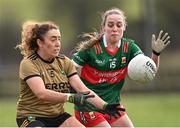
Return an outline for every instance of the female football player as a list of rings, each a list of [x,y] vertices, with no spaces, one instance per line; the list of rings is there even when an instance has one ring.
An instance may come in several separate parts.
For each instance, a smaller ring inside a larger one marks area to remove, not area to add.
[[[125,32],[127,24],[126,19],[124,12],[117,8],[113,8],[106,11],[102,16],[101,30],[98,34],[97,32],[84,34],[84,38],[81,43],[79,43],[77,52],[73,56],[73,61],[76,66],[81,68],[81,78],[84,83],[88,88],[92,90],[104,100],[109,103],[120,103],[121,100],[120,95],[121,90],[124,84],[125,77],[127,76],[127,68],[128,64],[132,58],[139,54],[144,54],[137,45],[137,44],[134,40],[123,37],[123,33]],[[121,112],[120,116],[110,118],[111,116],[92,106],[83,110],[76,106],[75,107],[75,115],[78,120],[86,126],[89,127],[134,127],[132,122],[128,116],[126,112]],[[157,40],[153,34],[152,39],[152,55],[151,57],[154,61],[158,68],[159,64],[160,54],[165,47],[170,43],[168,34],[166,32],[163,36],[161,30]],[[122,102],[120,107],[123,107]]]
[[[61,46],[61,34],[58,26],[51,22],[40,22],[28,21],[23,24],[22,29],[22,42],[17,46],[21,51],[23,58],[20,64],[19,74],[20,86],[19,100],[17,106],[17,116],[16,120],[19,127],[81,127],[85,127],[73,116],[72,116],[64,110],[64,103],[67,102],[73,103],[79,106],[83,107],[88,101],[92,103],[97,107],[107,112],[111,115],[115,114],[119,114],[118,104],[108,104],[100,98],[92,91],[85,86],[77,74],[75,67],[70,59],[63,55],[59,54]],[[69,94],[71,85],[77,92],[76,94]]]

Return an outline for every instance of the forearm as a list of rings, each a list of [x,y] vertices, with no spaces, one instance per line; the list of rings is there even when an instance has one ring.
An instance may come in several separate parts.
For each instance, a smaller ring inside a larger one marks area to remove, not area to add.
[[[86,100],[91,103],[97,107],[97,108],[102,109],[103,109],[104,105],[107,104],[105,101],[100,98],[97,94],[92,91],[91,90],[91,94],[95,95],[95,97],[94,98],[90,98]]]
[[[160,54],[159,56],[153,53],[152,52],[151,58],[155,63],[157,67],[158,70],[160,63]]]
[[[163,31],[161,30],[157,38],[156,37],[153,33],[152,36],[152,38],[151,45],[153,53],[152,54],[151,58],[153,59],[156,64],[157,68],[159,67],[160,59],[160,55],[162,51],[166,48],[166,46],[170,44],[170,36],[168,36],[168,33],[163,34]]]
[[[40,77],[34,77],[32,78],[31,78],[26,81],[28,85],[32,91],[36,96],[38,99],[51,102],[56,103],[62,103],[66,102],[67,98],[67,94],[66,93],[62,93],[51,90],[45,88],[44,83]]]
[[[49,102],[58,103],[63,103],[67,101],[68,94],[64,93],[54,92],[56,91],[45,89],[44,91],[40,92],[37,94],[36,95],[40,100],[49,101]]]

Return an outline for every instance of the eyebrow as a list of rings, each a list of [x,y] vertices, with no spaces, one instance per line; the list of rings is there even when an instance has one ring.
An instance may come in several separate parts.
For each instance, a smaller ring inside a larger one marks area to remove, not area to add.
[[[61,36],[52,36],[49,38],[61,38]]]
[[[114,21],[108,21],[108,23],[114,23]],[[117,21],[117,23],[122,23],[122,21]]]

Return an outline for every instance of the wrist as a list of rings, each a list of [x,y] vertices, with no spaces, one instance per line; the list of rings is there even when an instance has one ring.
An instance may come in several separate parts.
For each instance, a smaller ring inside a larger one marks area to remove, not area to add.
[[[67,98],[66,96],[66,102],[68,102],[72,103],[72,94],[66,94]]]
[[[152,50],[153,54],[157,55],[158,57],[160,55],[160,51],[159,53],[154,50]]]
[[[104,104],[102,109],[105,110],[105,109],[108,104],[106,101],[105,104]]]

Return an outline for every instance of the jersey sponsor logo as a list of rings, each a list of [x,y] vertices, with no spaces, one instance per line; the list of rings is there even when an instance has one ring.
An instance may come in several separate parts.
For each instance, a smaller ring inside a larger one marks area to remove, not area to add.
[[[78,60],[79,61],[84,63],[84,60],[80,58],[82,57],[78,56],[78,54],[76,52],[74,55],[74,58]]]
[[[100,64],[104,64],[106,62],[103,60],[95,60],[95,63]]]
[[[121,81],[123,79],[124,79],[127,73],[127,65],[125,68],[111,71],[101,71],[94,68],[89,65],[86,65],[82,68],[81,77],[86,80],[92,84],[97,84],[106,82],[109,83],[117,83]]]
[[[69,88],[70,90],[69,84],[65,82],[66,83],[46,83],[45,86],[46,89],[54,90],[54,91],[66,93],[70,92]]]

